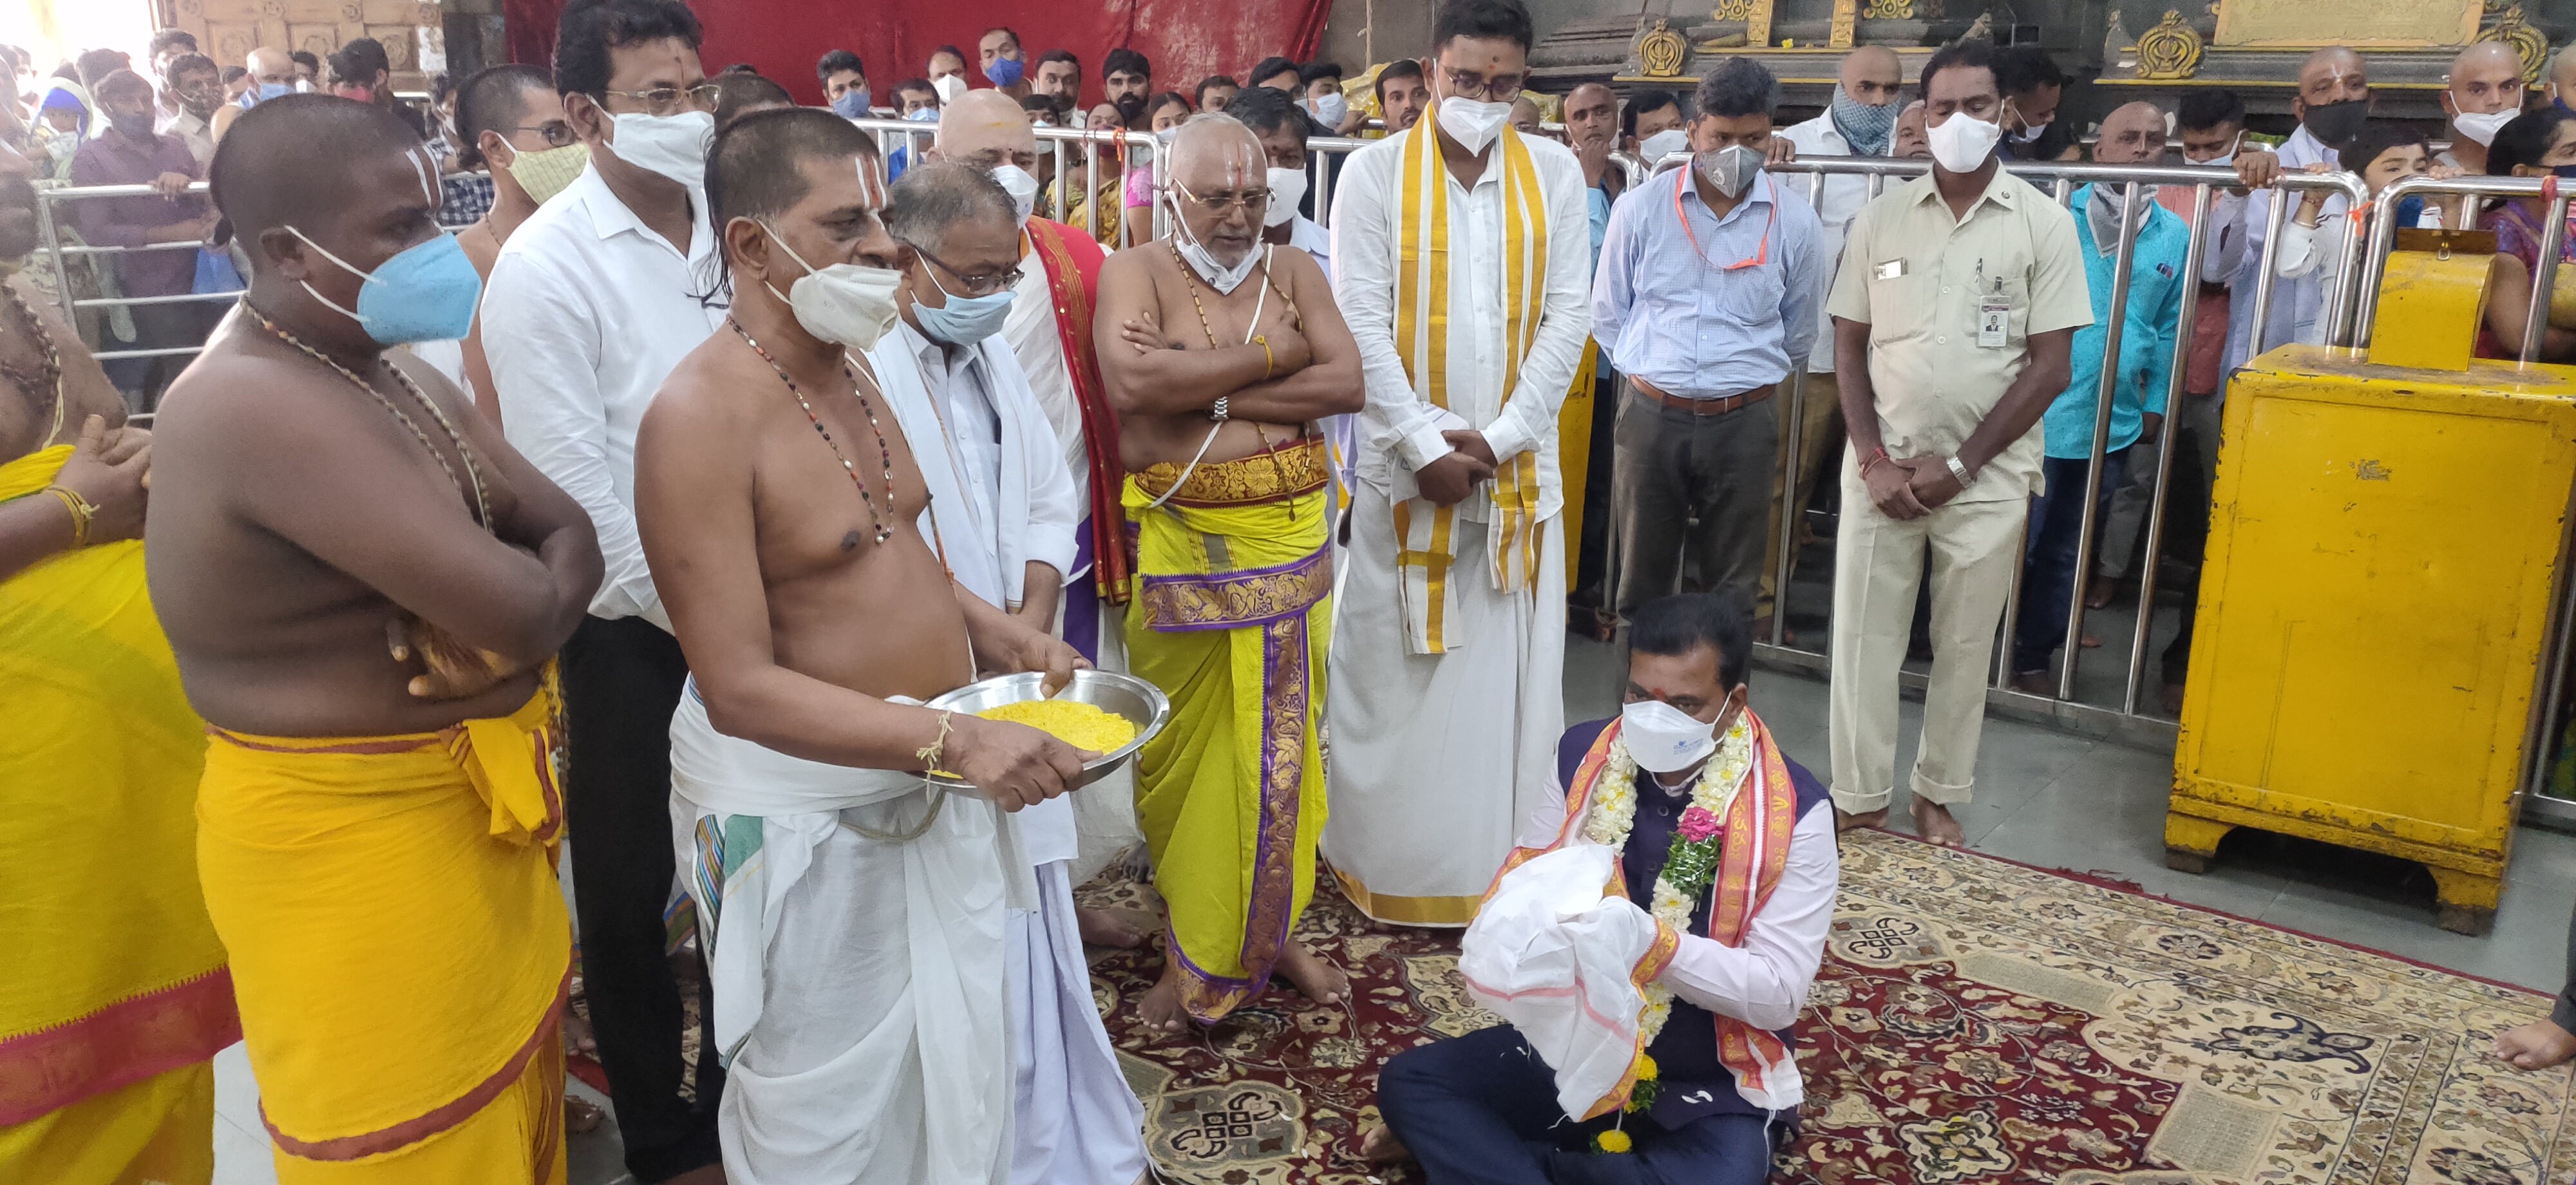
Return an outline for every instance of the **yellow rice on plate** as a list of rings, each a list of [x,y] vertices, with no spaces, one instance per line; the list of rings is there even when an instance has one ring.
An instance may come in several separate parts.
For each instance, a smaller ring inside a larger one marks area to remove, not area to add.
[[[1134,723],[1094,705],[1060,699],[1013,702],[975,713],[983,718],[1016,722],[1044,731],[1080,749],[1102,753],[1112,751],[1134,739],[1138,728]]]

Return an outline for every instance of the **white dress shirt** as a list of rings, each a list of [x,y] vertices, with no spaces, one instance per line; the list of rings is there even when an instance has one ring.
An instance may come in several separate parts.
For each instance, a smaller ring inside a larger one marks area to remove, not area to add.
[[[1868,177],[1857,174],[1782,174],[1785,191],[1805,200],[1818,213],[1824,228],[1819,250],[1826,262],[1829,274],[1839,257],[1850,222],[1868,202]],[[1834,124],[1829,111],[1776,133],[1793,144],[1799,157],[1852,155],[1850,144]],[[1835,369],[1832,319],[1820,299],[1816,305],[1817,332],[1807,356],[1806,369],[1811,373],[1830,373]],[[1824,189],[1820,206],[1815,199],[1815,188],[1820,182]]]
[[[931,499],[918,525],[963,588],[997,607],[1014,610],[1024,597],[1027,562],[1045,562],[1062,574],[1072,568],[1080,509],[1054,435],[1002,333],[955,355],[901,321],[867,355],[894,418],[914,456]],[[1032,866],[1077,858],[1078,835],[1069,795],[1031,807],[1016,816],[1023,849]]]
[[[716,246],[701,199],[694,199],[692,236],[685,253],[648,226],[611,192],[592,168],[516,229],[495,260],[481,303],[482,338],[510,443],[590,514],[605,562],[605,577],[589,609],[602,618],[640,616],[671,629],[647,567],[634,516],[634,447],[637,428],[655,393],[676,364],[722,325],[725,308],[700,301],[715,273]]]
[[[1350,153],[1336,185],[1331,244],[1336,296],[1360,352],[1366,395],[1358,476],[1400,501],[1417,496],[1413,472],[1451,452],[1442,430],[1480,429],[1498,462],[1527,451],[1537,453],[1541,519],[1558,514],[1564,498],[1558,466],[1557,417],[1591,329],[1590,227],[1582,169],[1568,147],[1526,136],[1548,221],[1548,266],[1538,306],[1540,321],[1518,377],[1505,374],[1502,171],[1499,139],[1487,151],[1487,166],[1470,190],[1445,166],[1450,250],[1446,410],[1416,395],[1396,346],[1394,333],[1403,157],[1409,138],[1395,135]],[[1482,483],[1458,508],[1462,518],[1483,523],[1491,516],[1490,487]]]
[[[1322,270],[1329,284],[1333,276],[1331,261],[1331,239],[1329,233],[1322,227],[1303,215],[1294,215],[1290,224],[1290,245],[1309,254]]]
[[[163,113],[156,123],[155,133],[176,136],[187,144],[199,167],[201,180],[215,150],[215,140],[210,119],[183,110],[175,114]]]
[[[2253,334],[2252,314],[2271,204],[2280,189],[2255,189],[2244,205],[2245,247],[2232,287],[2229,339],[2221,362],[2230,373],[2250,357]],[[2319,321],[2327,305],[2325,289],[2332,272],[2276,281],[2272,297],[2265,348],[2324,337]],[[2298,172],[2315,163],[2340,164],[2336,153],[2321,143],[2302,124],[2276,151],[2282,173]],[[2332,221],[2345,213],[2349,202],[2338,193],[2327,198],[2320,221]],[[2295,222],[2296,203],[2304,194],[2291,192],[2293,207],[2288,222]]]
[[[1783,873],[1739,946],[1730,948],[1700,933],[1682,934],[1675,956],[1659,980],[1684,1002],[1768,1030],[1786,1029],[1795,1021],[1819,967],[1833,919],[1839,873],[1833,811],[1829,803],[1819,803],[1797,821]],[[1554,842],[1564,822],[1566,789],[1560,779],[1552,779],[1548,799],[1530,815],[1518,845],[1535,849]],[[1635,788],[1639,795],[1664,793],[1650,772],[1638,771]],[[1567,844],[1590,843],[1579,830]]]
[[[1063,461],[1072,481],[1078,521],[1091,505],[1091,473],[1081,408],[1064,351],[1048,272],[1033,251],[1021,258],[1022,275],[1001,334],[1016,357],[1028,385],[1062,449]]]

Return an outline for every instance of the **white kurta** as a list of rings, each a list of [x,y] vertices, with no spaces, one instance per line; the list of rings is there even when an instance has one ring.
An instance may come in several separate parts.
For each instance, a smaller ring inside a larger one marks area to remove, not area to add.
[[[2268,188],[2254,191],[2244,206],[2245,248],[2232,288],[2229,337],[2222,355],[2223,369],[2229,373],[2249,359],[2253,352],[2253,308],[2271,204],[2282,192]],[[2275,279],[2263,345],[2265,349],[2300,341],[2323,341],[2328,296],[2326,289],[2333,278],[2331,266],[2322,273]],[[2312,163],[2338,164],[2337,156],[2301,125],[2276,150],[2282,172],[2304,171]],[[2341,194],[2327,198],[2321,217],[2329,222],[2344,214],[2349,204]],[[2300,194],[2292,194],[2292,217]]]
[[[1047,417],[1003,334],[956,358],[905,324],[869,355],[887,401],[913,450],[932,500],[922,522],[963,588],[998,605],[1017,603],[1028,561],[1047,562],[1061,573],[1072,566],[1078,492]],[[1013,1185],[1128,1185],[1144,1173],[1143,1110],[1122,1075],[1093,1000],[1075,914],[1069,866],[1079,849],[1072,795],[1020,811],[1016,817],[1036,883],[1035,908],[1011,910],[1008,920],[1008,1003],[1014,1036],[1017,1127]]]
[[[1517,376],[1505,374],[1502,261],[1504,208],[1497,160],[1469,190],[1447,172],[1450,248],[1446,410],[1417,397],[1393,340],[1403,137],[1353,152],[1342,172],[1332,222],[1336,294],[1361,354],[1367,394],[1351,509],[1351,544],[1341,558],[1330,669],[1328,789],[1330,809],[1321,850],[1361,909],[1384,921],[1463,926],[1511,845],[1517,821],[1542,800],[1554,774],[1554,741],[1561,732],[1566,583],[1556,419],[1589,331],[1589,223],[1581,169],[1568,149],[1548,141],[1528,139],[1547,211],[1549,259],[1536,338]],[[1485,524],[1493,512],[1487,484],[1459,505],[1458,557],[1449,574],[1458,599],[1444,655],[1413,655],[1406,641],[1392,505],[1418,496],[1413,472],[1450,451],[1439,431],[1471,427],[1482,431],[1499,461],[1529,450],[1539,456],[1541,556],[1527,588],[1507,595],[1494,590]]]
[[[973,794],[949,795],[926,833],[905,843],[869,839],[851,826],[901,833],[921,823],[934,794],[918,776],[810,762],[716,732],[692,681],[673,717],[672,810],[676,860],[706,935],[717,1056],[728,1058],[729,1081],[718,1109],[719,1134],[728,1179],[743,1185],[795,1185],[824,1181],[862,1185],[1000,1185],[1013,1179],[1013,1108],[1006,913],[1037,903],[1012,821]]]

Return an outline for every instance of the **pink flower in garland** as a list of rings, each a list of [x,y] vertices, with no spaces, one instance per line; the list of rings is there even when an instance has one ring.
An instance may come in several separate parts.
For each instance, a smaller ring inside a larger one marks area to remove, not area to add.
[[[1722,830],[1722,822],[1717,816],[1704,808],[1693,806],[1684,811],[1678,823],[1678,830],[1684,839],[1692,843],[1704,842]]]

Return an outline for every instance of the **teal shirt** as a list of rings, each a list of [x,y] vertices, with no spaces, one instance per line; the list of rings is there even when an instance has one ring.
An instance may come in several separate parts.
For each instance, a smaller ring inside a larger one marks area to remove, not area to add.
[[[2182,220],[2143,194],[2141,201],[2147,220],[2132,250],[2132,276],[2127,301],[2121,360],[2105,453],[2128,447],[2141,435],[2143,413],[2164,411],[2184,293],[2189,230]],[[2114,253],[2099,248],[2087,211],[2096,187],[2087,185],[2075,194],[2070,205],[2087,277],[2094,323],[2075,332],[2071,349],[2072,381],[2043,416],[2046,456],[2057,459],[2090,458],[2113,281]],[[2119,193],[2106,190],[2105,199],[2116,204]]]

